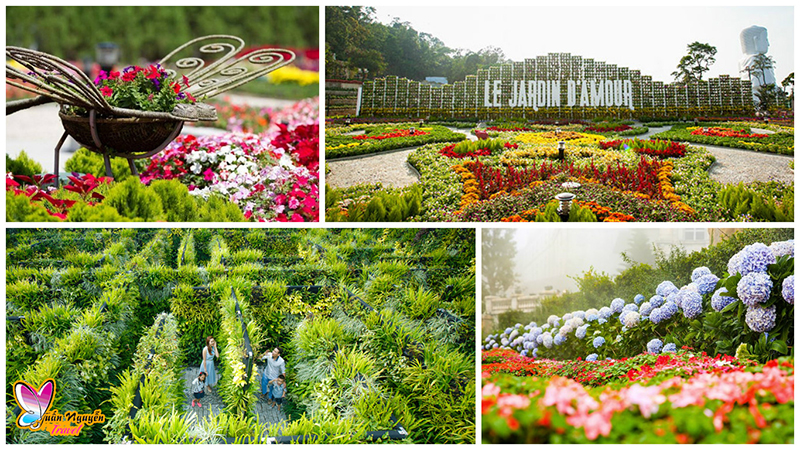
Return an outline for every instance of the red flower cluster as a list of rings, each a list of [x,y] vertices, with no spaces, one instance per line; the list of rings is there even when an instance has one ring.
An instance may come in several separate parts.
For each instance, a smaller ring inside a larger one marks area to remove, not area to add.
[[[353,136],[353,139],[358,140],[367,140],[365,139],[379,140],[402,137],[415,136],[428,135],[430,133],[419,130],[414,130],[412,134],[410,129],[396,129],[392,132],[381,135],[374,136],[364,135]]]
[[[38,201],[45,201],[47,213],[62,220],[66,220],[69,210],[78,200],[60,199],[53,197],[58,194],[58,189],[54,187],[44,187],[56,181],[56,174],[36,175],[30,177],[23,175],[14,175],[9,173],[6,179],[6,190],[11,191],[16,195],[24,195],[30,198],[31,202]],[[93,192],[99,185],[111,183],[112,179],[108,177],[96,177],[91,174],[80,175],[73,173],[68,177],[71,183],[64,186],[64,190],[77,193],[83,201],[90,205],[95,205],[97,201],[102,201],[105,197],[97,192]]]
[[[690,133],[694,135],[720,137],[745,138],[765,138],[769,136],[766,134],[752,134],[746,133],[743,129],[739,130],[729,129],[731,128],[713,127],[708,128],[697,128]]]
[[[287,125],[283,124],[278,125],[280,132],[270,143],[274,146],[289,151],[292,155],[296,157],[299,163],[313,172],[317,171],[319,167],[319,123],[311,125],[300,125],[290,132]]]
[[[456,145],[454,143],[453,145],[449,145],[440,150],[439,153],[444,156],[452,158],[462,159],[467,157],[488,156],[491,154],[491,150],[487,148],[480,149],[470,152],[459,153],[453,151]]]
[[[486,128],[487,131],[506,132],[518,132],[531,131],[535,131],[535,129],[526,127],[503,127],[491,126]]]
[[[625,148],[630,148],[637,153],[661,158],[674,157],[684,157],[687,146],[678,142],[659,140],[646,140],[632,139],[618,140],[604,141],[598,144],[601,149],[610,149],[619,150]]]
[[[649,162],[643,157],[633,170],[618,163],[616,167],[610,165],[604,170],[598,169],[593,163],[587,167],[576,167],[572,162],[568,165],[546,161],[540,165],[518,170],[511,166],[503,168],[495,168],[484,165],[479,161],[470,167],[478,184],[480,199],[487,199],[493,194],[501,191],[510,192],[523,188],[535,181],[545,181],[557,174],[564,173],[572,177],[583,177],[619,190],[640,192],[649,196],[654,199],[662,197],[658,176],[661,163],[657,161]]]

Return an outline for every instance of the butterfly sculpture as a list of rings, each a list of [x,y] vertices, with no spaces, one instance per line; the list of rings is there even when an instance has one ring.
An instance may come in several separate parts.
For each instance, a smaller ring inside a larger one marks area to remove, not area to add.
[[[6,50],[7,58],[17,64],[6,64],[6,78],[8,84],[39,95],[33,98],[7,102],[6,115],[43,103],[56,102],[63,107],[74,106],[89,110],[89,120],[75,119],[60,113],[65,132],[55,151],[55,169],[57,173],[60,148],[68,135],[90,150],[104,156],[107,176],[112,176],[109,155],[128,159],[132,173],[136,173],[132,160],[149,157],[161,151],[180,133],[184,121],[214,121],[218,118],[213,106],[199,102],[195,104],[178,103],[172,111],[147,111],[111,106],[94,82],[82,71],[68,62],[49,54],[28,49],[8,46]],[[199,99],[207,99],[245,84],[292,62],[296,56],[291,50],[262,48],[244,52],[245,42],[236,36],[212,35],[194,39],[180,46],[158,61],[158,65],[190,86],[183,91]],[[112,131],[102,132],[111,128],[108,118],[119,120]],[[123,121],[132,122],[127,131],[119,128]],[[137,132],[132,131],[136,126],[141,127]]]
[[[21,428],[28,428],[31,430],[36,430],[40,428],[42,424],[42,419],[49,409],[53,402],[55,390],[55,381],[52,379],[47,379],[38,390],[29,384],[23,381],[17,381],[14,385],[14,392],[15,400],[22,410],[17,419],[17,425]]]

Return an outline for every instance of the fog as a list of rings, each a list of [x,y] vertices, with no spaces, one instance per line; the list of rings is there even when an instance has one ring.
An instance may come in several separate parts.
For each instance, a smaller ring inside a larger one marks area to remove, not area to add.
[[[628,266],[620,255],[623,251],[636,262],[654,264],[655,258],[652,248],[654,243],[667,252],[672,245],[680,245],[688,250],[693,251],[708,245],[708,235],[705,229],[651,229],[636,228],[619,230],[575,229],[557,229],[551,230],[517,229],[514,235],[517,253],[514,259],[518,282],[516,288],[522,293],[535,293],[551,287],[557,290],[577,291],[577,283],[569,277],[579,276],[593,268],[596,273],[603,272],[614,277]]]

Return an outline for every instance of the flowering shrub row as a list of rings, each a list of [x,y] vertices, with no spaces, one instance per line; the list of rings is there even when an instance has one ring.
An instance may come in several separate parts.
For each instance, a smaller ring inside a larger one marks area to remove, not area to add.
[[[728,357],[711,358],[688,351],[679,351],[672,355],[640,355],[632,359],[606,363],[574,362],[560,367],[553,361],[490,355],[499,362],[483,366],[482,411],[483,443],[789,443],[793,441],[793,418],[794,374],[791,359],[773,360],[764,365],[755,365],[750,361]],[[647,371],[646,377],[634,375],[642,370]],[[492,353],[484,353],[484,360]]]

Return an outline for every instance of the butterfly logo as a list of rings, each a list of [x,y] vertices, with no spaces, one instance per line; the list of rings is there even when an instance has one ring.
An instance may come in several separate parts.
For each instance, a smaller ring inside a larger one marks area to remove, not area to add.
[[[42,419],[52,405],[55,391],[55,381],[52,379],[47,379],[39,388],[38,390],[26,382],[22,381],[18,381],[14,383],[14,394],[16,402],[23,411],[17,418],[17,426],[21,428],[27,428],[33,431],[39,429],[42,424]]]

